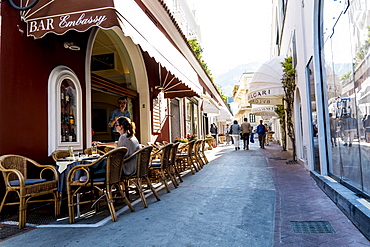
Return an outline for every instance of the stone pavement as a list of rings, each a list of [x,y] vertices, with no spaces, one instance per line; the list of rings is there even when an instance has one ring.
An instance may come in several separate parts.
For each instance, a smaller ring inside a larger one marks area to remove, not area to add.
[[[301,165],[290,162],[291,156],[288,152],[282,152],[278,145],[268,145],[263,151],[256,143],[251,145],[250,150],[241,150],[235,151],[233,146],[222,145],[207,152],[210,162],[199,173],[184,175],[184,181],[176,190],[171,186],[171,194],[162,189],[159,193],[161,200],[157,202],[153,196],[148,197],[149,208],[144,209],[140,203],[135,204],[136,213],[124,209],[118,218],[120,220],[114,223],[109,220],[104,223],[94,227],[82,224],[64,227],[58,226],[39,228],[25,232],[0,242],[0,246],[88,246],[92,245],[109,246],[259,246],[370,246],[370,243],[325,194],[317,186],[309,173]]]

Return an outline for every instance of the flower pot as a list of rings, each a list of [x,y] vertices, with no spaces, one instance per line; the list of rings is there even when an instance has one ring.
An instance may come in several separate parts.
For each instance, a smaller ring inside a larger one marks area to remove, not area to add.
[[[207,138],[205,139],[208,145],[208,150],[212,150],[212,146],[214,138]]]

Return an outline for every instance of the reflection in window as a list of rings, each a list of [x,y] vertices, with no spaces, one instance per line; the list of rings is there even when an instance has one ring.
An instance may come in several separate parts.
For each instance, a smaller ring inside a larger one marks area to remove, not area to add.
[[[369,20],[368,11],[363,1],[351,1],[351,5],[348,8],[348,1],[324,1],[323,33],[324,37],[323,58],[325,62],[326,77],[327,99],[329,110],[329,128],[331,140],[329,144],[332,149],[332,161],[329,169],[329,173],[343,182],[351,186],[368,194],[370,193],[370,168],[368,165],[370,162],[370,158],[368,154],[370,150],[370,121],[367,120],[370,113],[370,53],[370,35]]]

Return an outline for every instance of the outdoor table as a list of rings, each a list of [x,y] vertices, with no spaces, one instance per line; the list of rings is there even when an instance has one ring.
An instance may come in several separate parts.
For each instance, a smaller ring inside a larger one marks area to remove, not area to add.
[[[91,163],[99,158],[99,156],[88,156],[84,157],[76,157],[78,158],[73,157],[69,157],[58,159],[56,163],[56,167],[58,172],[59,177],[58,178],[58,191],[62,192],[67,190],[66,189],[66,179],[69,171],[74,167],[81,164],[87,164]],[[82,174],[82,171],[77,171],[74,177],[75,180],[79,180],[84,174]]]
[[[69,157],[58,159],[56,163],[56,167],[58,172],[58,191],[60,192],[60,196],[63,191],[66,191],[66,181],[69,171],[74,167],[81,164],[88,164],[93,162],[99,158],[99,155],[93,155],[95,156],[89,155],[91,156],[79,157]],[[85,174],[80,170],[76,172],[74,176],[74,180],[80,180]],[[78,205],[77,208],[77,217],[80,217],[81,213],[80,212],[80,205]],[[80,196],[78,193],[77,198],[78,202],[80,200]]]

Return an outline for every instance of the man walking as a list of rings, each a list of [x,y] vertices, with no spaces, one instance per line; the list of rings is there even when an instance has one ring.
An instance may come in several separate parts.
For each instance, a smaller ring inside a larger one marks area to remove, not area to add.
[[[249,150],[249,139],[252,129],[252,128],[249,122],[248,124],[248,119],[246,118],[244,118],[244,122],[241,124],[242,134],[243,142],[244,146],[243,148],[247,150]]]
[[[257,127],[258,138],[259,140],[260,148],[264,149],[265,140],[266,136],[266,129],[264,125],[263,124],[263,120],[260,120],[260,124]]]

